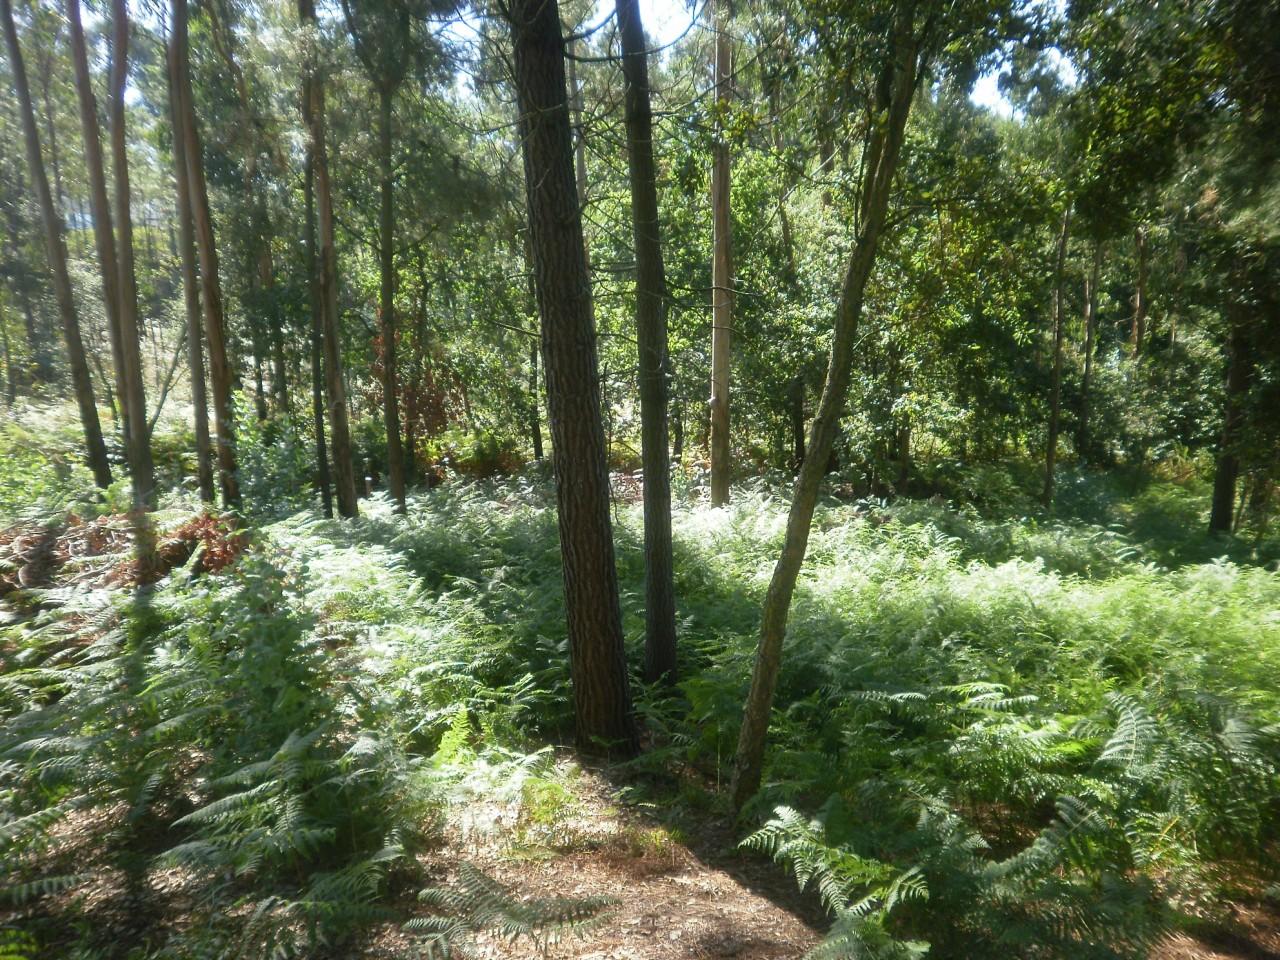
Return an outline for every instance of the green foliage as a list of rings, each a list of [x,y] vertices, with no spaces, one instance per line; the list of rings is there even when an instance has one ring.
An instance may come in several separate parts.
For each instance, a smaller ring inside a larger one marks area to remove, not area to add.
[[[564,897],[524,898],[468,863],[462,863],[455,885],[447,888],[431,888],[421,892],[420,901],[443,912],[443,916],[416,918],[405,926],[423,935],[428,948],[443,957],[468,956],[467,943],[476,933],[491,933],[512,942],[527,937],[541,954],[569,933],[583,934],[603,919],[604,911],[618,901],[607,897],[569,898]]]

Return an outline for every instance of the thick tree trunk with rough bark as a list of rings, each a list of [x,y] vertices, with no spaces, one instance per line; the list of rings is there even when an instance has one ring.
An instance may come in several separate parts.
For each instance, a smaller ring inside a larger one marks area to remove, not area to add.
[[[1053,309],[1053,343],[1049,422],[1047,428],[1044,486],[1042,492],[1042,501],[1047,507],[1053,504],[1056,487],[1056,469],[1057,449],[1060,431],[1062,362],[1065,320],[1064,291],[1064,270],[1069,234],[1070,207],[1063,214],[1056,255]]]
[[[713,153],[711,196],[713,218],[711,395],[710,400],[710,448],[711,501],[714,506],[725,505],[729,499],[731,464],[730,425],[730,364],[733,297],[730,198],[731,163],[729,147],[723,130],[719,130]],[[719,110],[727,110],[732,97],[733,69],[731,40],[729,34],[730,0],[715,0],[714,15],[716,36],[715,57],[716,100]]]
[[[638,735],[628,685],[611,526],[609,488],[601,414],[596,341],[590,310],[591,291],[584,250],[581,214],[575,184],[563,41],[556,0],[513,0],[508,8],[514,51],[514,75],[519,103],[527,203],[541,323],[547,394],[553,440],[559,524],[577,737],[581,749],[629,755],[638,751]]]
[[[308,126],[315,187],[318,228],[318,266],[320,295],[322,344],[332,456],[332,470],[339,516],[350,518],[358,514],[357,492],[348,418],[346,391],[342,370],[340,346],[340,324],[332,192],[329,176],[326,140],[324,85],[308,63],[303,100],[304,123]],[[314,0],[298,0],[299,16],[305,26],[317,23]]]
[[[140,346],[137,288],[134,260],[130,181],[128,167],[125,90],[128,80],[128,48],[130,31],[126,0],[112,0],[113,23],[109,99],[109,112],[114,184],[117,273],[116,293],[119,298],[118,318],[122,360],[124,364],[121,400],[127,426],[125,437],[135,506],[150,508],[154,496],[154,470],[147,420],[144,379]]]
[[[906,121],[921,69],[920,43],[908,8],[897,13],[890,40],[893,46],[875,107],[886,119],[870,133],[859,208],[858,231],[845,274],[835,316],[827,374],[818,407],[810,429],[808,449],[795,484],[782,553],[776,565],[764,602],[760,636],[734,762],[730,799],[739,810],[758,789],[762,778],[766,739],[791,601],[805,554],[818,493],[849,386],[857,332],[866,285],[871,274],[901,148]]]
[[[181,108],[183,148],[187,170],[196,245],[200,268],[201,300],[205,323],[210,385],[213,396],[214,423],[219,482],[223,506],[236,509],[240,503],[235,451],[232,371],[228,359],[217,253],[204,170],[201,142],[195,118],[189,68],[187,14],[187,0],[172,0],[172,24],[179,104]]]
[[[660,230],[647,54],[638,0],[617,0],[616,10],[621,40],[625,86],[625,112],[636,268],[636,326],[641,414],[645,549],[646,646],[644,674],[647,681],[675,682],[677,665],[675,606],[672,552],[670,469],[668,445],[667,332],[666,287]]]
[[[211,452],[199,291],[189,177],[183,136],[174,135],[172,147],[175,170],[176,196],[177,242],[182,278],[186,326],[188,371],[191,387],[198,486],[202,502],[213,503],[215,496],[212,456]],[[174,131],[180,131],[182,127],[178,53],[171,37],[167,53],[171,120]]]
[[[54,291],[62,321],[72,379],[86,445],[87,459],[97,486],[107,488],[112,480],[68,270],[63,224],[54,204],[41,153],[40,140],[10,0],[0,0],[0,26],[4,31],[9,63],[24,134],[27,162],[43,222],[46,251]]]
[[[379,250],[380,266],[380,304],[383,357],[383,407],[388,457],[388,489],[396,504],[397,513],[406,511],[404,463],[399,420],[395,305],[396,275],[394,261],[394,225],[392,147],[392,91],[385,83],[379,91],[379,149],[380,183]]]
[[[1240,470],[1239,446],[1244,428],[1244,401],[1248,388],[1251,371],[1251,358],[1240,307],[1234,307],[1228,319],[1230,326],[1227,343],[1227,365],[1224,418],[1216,458],[1209,528],[1210,532],[1230,532],[1233,528],[1236,489]]]

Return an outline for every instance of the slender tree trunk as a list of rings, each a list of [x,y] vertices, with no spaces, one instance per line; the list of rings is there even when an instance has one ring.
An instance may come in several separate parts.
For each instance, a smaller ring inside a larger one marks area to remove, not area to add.
[[[116,243],[121,352],[124,364],[122,403],[127,425],[126,440],[135,507],[150,508],[154,497],[154,468],[148,430],[141,353],[131,207],[131,188],[128,167],[126,117],[124,96],[128,77],[128,49],[130,29],[126,0],[112,0],[113,32],[110,77],[109,115],[113,162]]]
[[[380,205],[379,230],[380,279],[380,304],[383,359],[383,407],[388,457],[388,488],[399,513],[406,513],[404,463],[399,421],[395,300],[396,278],[394,259],[395,248],[392,155],[392,118],[393,96],[391,88],[384,83],[379,90],[379,119]]]
[[[1238,448],[1244,429],[1244,401],[1249,385],[1251,361],[1243,320],[1238,316],[1231,316],[1227,344],[1227,364],[1225,410],[1216,461],[1209,527],[1210,532],[1230,532],[1233,526],[1235,496],[1240,467]],[[1238,306],[1231,310],[1237,314],[1242,312]]]
[[[87,458],[97,486],[107,488],[112,480],[68,271],[63,225],[54,204],[41,154],[40,141],[18,36],[10,0],[0,0],[0,10],[11,72],[24,134],[28,166],[43,220],[46,250],[55,295],[61,316],[69,363],[83,431],[85,435]]]
[[[1137,284],[1135,294],[1133,319],[1130,338],[1132,357],[1137,358],[1141,353],[1144,343],[1149,305],[1147,287],[1148,273],[1147,250],[1147,236],[1145,228],[1140,225],[1135,230],[1135,245],[1137,261]]]
[[[210,384],[212,392],[219,482],[224,507],[235,508],[240,505],[234,438],[234,413],[232,397],[232,372],[228,359],[217,253],[204,170],[201,142],[194,111],[189,69],[187,14],[187,0],[172,0],[172,25],[184,145],[196,245],[200,267],[201,299],[204,313]]]
[[[736,752],[731,792],[732,803],[739,809],[758,790],[762,776],[765,744],[791,601],[804,557],[822,477],[838,428],[839,417],[846,400],[865,288],[873,268],[900,152],[906,121],[922,64],[909,6],[897,13],[890,38],[893,48],[877,98],[876,113],[886,118],[869,136],[860,205],[859,230],[849,259],[837,307],[826,380],[810,430],[808,449],[795,485],[782,552],[774,571],[763,606],[761,632]]]
[[[514,0],[508,6],[514,51],[514,76],[519,102],[527,204],[542,330],[546,380],[554,453],[559,523],[577,738],[580,749],[629,755],[638,751],[638,735],[633,713],[625,659],[610,516],[610,497],[601,414],[598,359],[590,306],[591,290],[584,249],[581,214],[576,190],[560,16],[556,0]]]
[[[267,337],[271,354],[271,396],[278,412],[289,413],[288,388],[281,314],[275,291],[274,264],[270,239],[270,222],[264,217],[264,234],[261,241],[257,264],[259,280],[264,296],[267,324]]]
[[[16,372],[12,353],[8,321],[4,314],[2,301],[0,304],[0,336],[2,340],[5,368],[5,406],[11,408],[16,400]]]
[[[309,144],[307,150],[305,177],[306,256],[311,320],[310,337],[310,353],[312,396],[312,411],[316,448],[317,482],[321,496],[323,513],[326,518],[333,518],[332,492],[325,432],[322,359],[321,302],[322,297],[318,267],[314,189],[314,165]]]
[[[1060,429],[1062,360],[1065,321],[1064,292],[1064,267],[1069,235],[1070,207],[1063,214],[1056,256],[1053,310],[1053,347],[1049,421],[1048,425],[1045,461],[1045,478],[1041,501],[1047,506],[1052,506],[1055,494],[1055,476],[1057,451]]]
[[[653,128],[646,47],[638,0],[617,0],[616,9],[622,48],[625,85],[625,112],[636,268],[636,324],[641,415],[645,546],[646,638],[644,679],[672,683],[676,680],[676,632],[672,550],[670,467],[668,446],[667,327],[666,285],[661,241],[653,141]]]
[[[1098,308],[1098,288],[1103,251],[1101,243],[1095,243],[1092,267],[1085,284],[1085,320],[1084,366],[1082,383],[1080,421],[1078,432],[1077,448],[1082,457],[1089,457],[1091,439],[1090,435],[1091,395]]]
[[[342,371],[340,347],[340,324],[332,194],[328,168],[325,126],[325,93],[323,83],[309,62],[304,97],[304,122],[308,125],[318,217],[318,264],[320,289],[321,325],[327,404],[332,445],[332,468],[339,516],[349,518],[358,514],[356,481],[349,429],[346,391]],[[314,0],[298,0],[299,15],[305,26],[317,23]]]
[[[530,347],[530,368],[529,391],[530,427],[535,461],[541,462],[544,458],[544,451],[539,400],[538,375],[540,344],[538,338],[533,338]],[[534,263],[529,229],[526,224],[524,237],[523,252],[527,284],[528,305],[529,315],[536,324],[538,309]]]
[[[171,36],[168,52],[168,63],[171,123],[175,132],[172,146],[175,171],[176,193],[176,215],[186,323],[187,356],[192,400],[198,483],[202,502],[213,503],[215,495],[212,456],[211,452],[200,305],[190,187],[184,138],[178,133],[182,128],[178,52]]]
[[[797,375],[792,379],[789,390],[790,410],[790,423],[792,438],[792,466],[794,471],[798,472],[805,458],[804,408],[805,390],[804,376]]]
[[[70,28],[70,35],[93,223],[95,245],[99,263],[108,335],[111,348],[116,394],[121,397],[120,426],[128,446],[129,420],[126,399],[124,346],[121,331],[120,318],[119,271],[109,197],[107,187],[97,108],[89,68],[79,0],[67,0],[66,10]]]
[[[713,155],[711,196],[713,215],[712,309],[712,333],[710,421],[711,501],[714,506],[727,505],[729,498],[731,463],[730,427],[730,362],[733,298],[730,199],[730,153],[725,133],[722,128],[718,133]],[[732,99],[733,73],[732,47],[729,34],[730,0],[715,0],[714,11],[716,37],[715,58],[716,99],[719,110],[727,110]]]

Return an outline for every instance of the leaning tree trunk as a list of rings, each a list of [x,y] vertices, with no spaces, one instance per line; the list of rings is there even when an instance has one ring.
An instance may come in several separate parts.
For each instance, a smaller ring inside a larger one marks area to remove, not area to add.
[[[624,649],[610,516],[609,488],[601,414],[596,336],[591,322],[590,283],[584,252],[581,213],[576,193],[561,28],[557,0],[513,0],[508,7],[514,50],[514,75],[519,103],[527,205],[541,321],[546,384],[553,442],[559,523],[577,738],[581,749],[631,755],[639,749],[630,695]]]
[[[1216,459],[1209,528],[1210,532],[1230,532],[1233,527],[1235,496],[1240,467],[1238,448],[1242,437],[1244,424],[1244,401],[1249,383],[1251,360],[1242,318],[1231,315],[1227,346],[1227,365],[1225,411]],[[1237,306],[1232,313],[1241,312]]]
[[[892,32],[892,62],[885,64],[885,80],[877,97],[876,114],[886,117],[870,136],[865,153],[866,163],[859,209],[859,230],[849,259],[836,312],[827,373],[821,397],[810,430],[808,448],[794,488],[782,553],[775,567],[764,603],[760,637],[736,752],[730,799],[739,810],[760,787],[766,738],[792,596],[803,561],[822,477],[833,445],[849,385],[857,331],[866,286],[873,267],[901,148],[906,121],[921,67],[920,41],[916,38],[909,14],[898,12]]]
[[[404,463],[399,420],[395,305],[396,275],[394,261],[394,220],[392,154],[392,89],[384,83],[379,90],[379,118],[380,207],[379,228],[380,281],[380,302],[383,361],[383,407],[388,459],[388,488],[399,513],[406,513]]]
[[[238,508],[240,500],[235,452],[232,394],[232,371],[228,359],[217,253],[204,170],[202,149],[194,111],[189,69],[187,18],[187,0],[172,0],[172,25],[177,77],[177,91],[182,121],[181,133],[187,169],[196,244],[200,268],[201,294],[208,354],[210,383],[213,395],[214,421],[219,480],[224,507]]]
[[[327,518],[333,518],[332,492],[325,432],[323,378],[321,315],[322,309],[316,238],[316,223],[314,193],[314,167],[309,145],[305,163],[305,248],[309,293],[310,315],[310,352],[312,399],[312,412],[316,445],[317,484],[321,494],[323,514]]]
[[[1060,429],[1062,361],[1065,319],[1064,296],[1064,267],[1069,234],[1070,207],[1063,214],[1056,256],[1053,313],[1053,346],[1049,420],[1047,430],[1045,465],[1045,478],[1041,501],[1047,506],[1052,506],[1055,494],[1055,476],[1057,451]]]
[[[212,503],[215,496],[209,425],[200,305],[189,176],[183,136],[175,135],[172,143],[176,188],[176,213],[179,226],[178,241],[185,311],[188,367],[191,387],[198,483],[202,502]],[[168,64],[171,120],[174,131],[180,131],[182,126],[178,52],[171,36],[168,52]]]
[[[346,393],[341,363],[336,253],[332,196],[328,167],[325,126],[325,95],[323,83],[308,62],[303,99],[304,122],[308,126],[318,214],[318,259],[323,357],[332,453],[332,468],[339,516],[349,518],[357,516],[358,510],[354,464],[349,430]],[[314,0],[298,0],[299,15],[304,25],[313,26],[317,21]]]
[[[24,133],[27,161],[43,222],[46,250],[55,295],[62,321],[70,368],[83,431],[85,435],[88,462],[98,486],[105,489],[112,480],[70,280],[62,221],[55,208],[41,154],[40,140],[22,55],[10,0],[0,0],[0,11],[12,76]]]
[[[128,45],[130,32],[126,0],[112,0],[113,31],[110,77],[109,113],[115,195],[116,256],[119,333],[124,364],[122,406],[125,413],[127,449],[135,507],[150,508],[154,495],[154,468],[148,430],[139,332],[137,288],[134,258],[130,184],[126,134],[125,89],[128,79]]]
[[[713,150],[711,195],[713,218],[711,394],[710,401],[710,438],[711,503],[716,506],[727,504],[729,499],[731,465],[730,426],[730,359],[733,299],[732,274],[730,196],[730,154],[725,132],[721,126]],[[729,0],[715,0],[715,78],[718,110],[727,109],[732,96],[733,73],[732,48],[728,32]]]
[[[637,0],[617,0],[616,9],[622,48],[625,85],[625,115],[636,266],[636,327],[641,415],[644,510],[646,627],[645,680],[672,683],[676,680],[676,630],[673,573],[669,452],[668,448],[667,327],[666,287],[661,243],[653,141],[653,127],[645,38]]]

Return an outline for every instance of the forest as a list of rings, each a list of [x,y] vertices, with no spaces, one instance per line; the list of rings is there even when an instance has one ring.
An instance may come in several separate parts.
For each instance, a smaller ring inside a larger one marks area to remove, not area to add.
[[[1280,955],[1280,1],[1223,0],[0,0],[0,960],[382,960],[549,957],[589,960],[1101,960],[1256,960]]]

